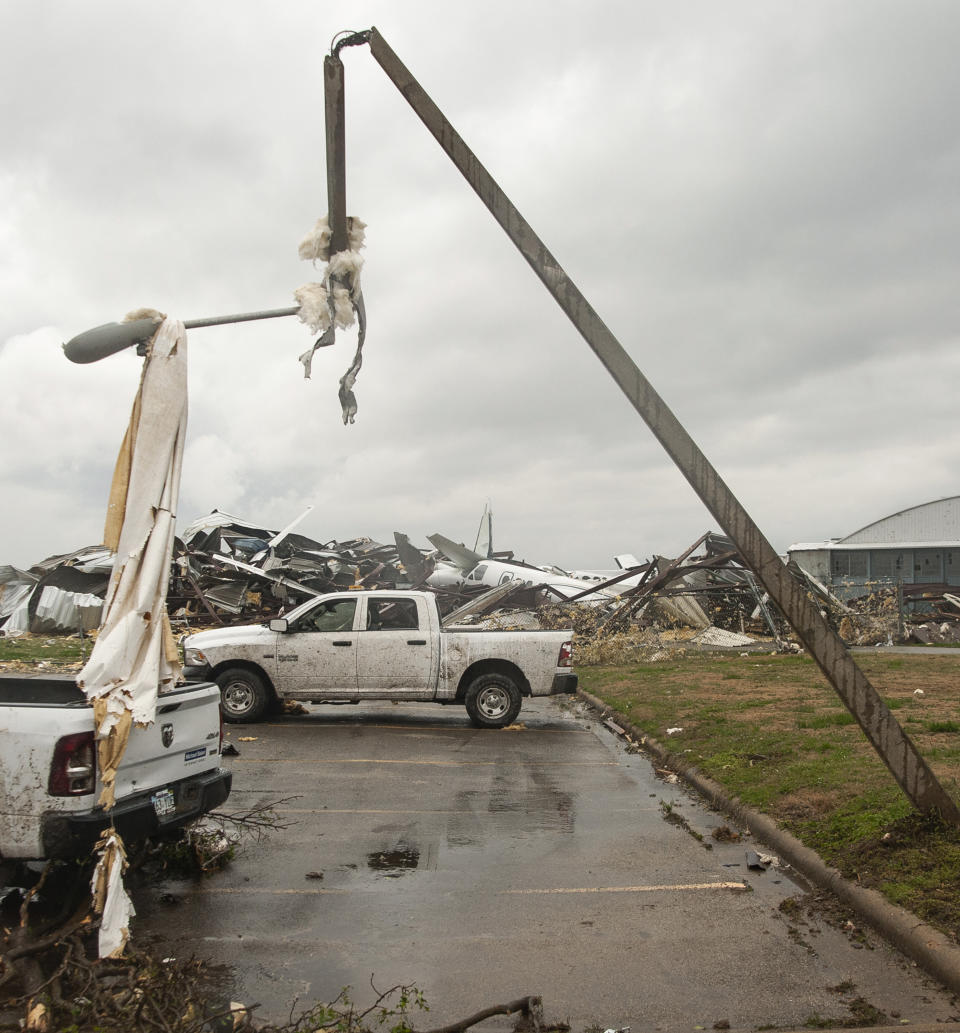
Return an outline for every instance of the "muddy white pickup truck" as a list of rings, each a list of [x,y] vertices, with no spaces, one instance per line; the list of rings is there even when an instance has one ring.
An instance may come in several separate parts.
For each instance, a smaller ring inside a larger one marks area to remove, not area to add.
[[[231,789],[231,774],[220,767],[222,736],[218,687],[212,684],[192,684],[165,690],[159,697],[155,722],[145,728],[133,728],[115,780],[116,803],[109,815],[97,804],[102,785],[98,775],[93,709],[72,679],[0,676],[0,860],[71,858],[87,855],[111,818],[126,843],[175,829],[223,803]]]
[[[369,700],[423,701],[463,705],[476,727],[500,728],[514,722],[524,697],[576,692],[577,678],[571,671],[571,631],[489,631],[466,627],[442,627],[433,594],[413,591],[354,591],[316,597],[270,623],[199,632],[184,639],[185,676],[215,679],[221,689],[223,715],[230,722],[254,722],[283,700],[317,703],[342,703]]]

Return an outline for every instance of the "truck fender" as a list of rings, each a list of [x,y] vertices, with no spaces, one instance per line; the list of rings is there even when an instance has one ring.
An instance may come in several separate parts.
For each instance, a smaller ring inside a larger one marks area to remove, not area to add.
[[[517,686],[523,696],[531,696],[531,691],[529,682],[519,667],[511,662],[503,660],[489,659],[484,659],[473,664],[464,671],[457,688],[456,701],[462,703],[470,685],[480,677],[487,674],[501,674],[512,680]]]
[[[213,668],[209,676],[209,681],[216,681],[217,676],[227,669],[232,668],[243,668],[249,670],[261,678],[273,697],[278,697],[271,678],[261,666],[251,661],[238,659],[231,659],[220,662]]]

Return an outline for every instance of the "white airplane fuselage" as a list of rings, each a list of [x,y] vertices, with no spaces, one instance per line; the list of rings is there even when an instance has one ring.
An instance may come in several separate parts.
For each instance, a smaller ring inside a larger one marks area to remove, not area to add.
[[[483,585],[489,587],[496,587],[512,580],[526,581],[536,584],[544,584],[553,588],[561,595],[569,599],[591,589],[591,581],[544,571],[539,568],[490,559],[483,559],[467,575],[451,564],[439,566],[428,579],[428,583],[437,587],[445,585]],[[582,601],[599,601],[612,599],[617,593],[611,589],[600,593],[592,592]]]

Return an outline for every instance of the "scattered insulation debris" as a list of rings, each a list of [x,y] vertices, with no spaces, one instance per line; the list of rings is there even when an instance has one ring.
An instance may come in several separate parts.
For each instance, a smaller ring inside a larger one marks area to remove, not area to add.
[[[756,640],[749,636],[712,626],[697,633],[691,641],[697,645],[728,648],[743,647],[754,644]]]

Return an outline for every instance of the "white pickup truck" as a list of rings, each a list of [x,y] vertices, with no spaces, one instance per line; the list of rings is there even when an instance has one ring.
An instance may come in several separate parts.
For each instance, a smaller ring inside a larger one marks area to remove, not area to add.
[[[0,676],[0,857],[4,860],[71,858],[87,855],[111,817],[124,840],[130,842],[180,827],[223,802],[231,790],[231,774],[220,767],[222,734],[217,685],[193,684],[166,690],[159,696],[156,721],[145,728],[133,728],[115,781],[116,803],[108,816],[97,804],[102,785],[98,776],[93,710],[72,679]]]
[[[472,722],[479,727],[499,728],[513,723],[521,709],[522,697],[576,692],[577,676],[571,672],[571,631],[489,631],[466,627],[442,627],[434,596],[424,591],[346,591],[317,597],[270,623],[199,632],[184,639],[185,677],[210,678],[220,684],[223,714],[228,722],[256,722],[275,704],[287,700],[317,703],[374,700],[422,701],[464,705]]]

